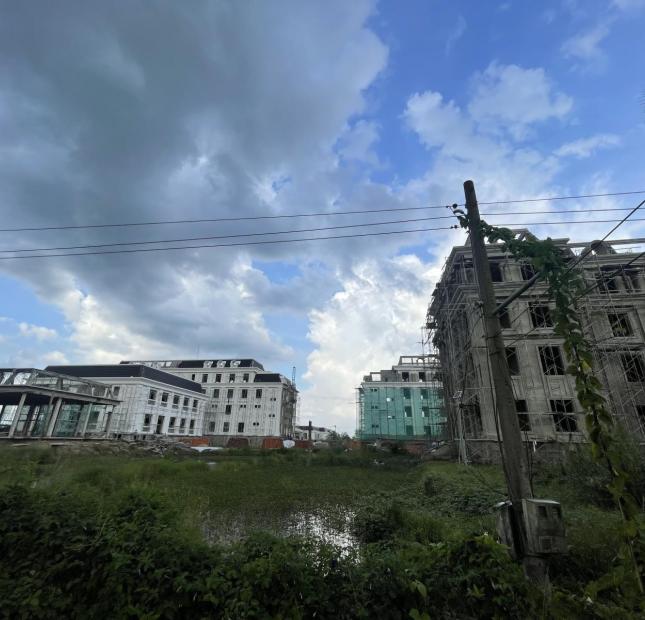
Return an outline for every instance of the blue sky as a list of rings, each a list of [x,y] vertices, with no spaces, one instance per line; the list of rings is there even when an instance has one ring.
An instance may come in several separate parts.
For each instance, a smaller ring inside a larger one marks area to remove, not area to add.
[[[0,199],[3,227],[291,214],[452,203],[462,199],[461,182],[473,177],[481,200],[645,189],[641,151],[645,130],[645,0],[459,1],[301,3],[287,0],[268,3],[205,2],[186,5],[160,1],[155,12],[98,2],[3,6],[0,10],[0,139]],[[364,373],[392,365],[398,356],[418,350],[419,331],[433,286],[450,247],[463,239],[458,231],[437,231],[424,234],[179,252],[0,261],[0,364],[39,366],[62,362],[104,362],[124,359],[207,356],[254,357],[289,376],[297,366],[302,418],[352,431],[354,389]],[[2,248],[32,248],[286,230],[424,217],[438,212],[410,212],[140,228],[0,233]],[[609,227],[583,215],[579,226],[532,227],[538,234],[583,239],[601,236]],[[634,196],[567,203],[573,208],[629,207]],[[553,213],[499,218],[519,224],[566,218],[546,202],[538,207]],[[643,227],[637,221],[622,228],[620,236],[643,236]],[[379,228],[443,226],[446,222],[426,221]]]

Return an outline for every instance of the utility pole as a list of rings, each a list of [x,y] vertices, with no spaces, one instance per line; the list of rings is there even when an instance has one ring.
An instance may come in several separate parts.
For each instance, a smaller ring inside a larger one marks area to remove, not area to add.
[[[524,527],[522,501],[532,497],[526,459],[522,446],[522,440],[511,379],[498,315],[496,311],[497,306],[485,244],[481,229],[481,224],[475,190],[473,182],[469,180],[464,183],[465,194],[474,267],[476,271],[484,319],[484,330],[489,358],[495,396],[496,410],[502,441],[501,449],[511,508],[511,518],[513,545],[516,557],[523,560],[525,575],[541,583],[548,584],[546,561],[540,557],[527,555],[527,534]]]
[[[524,455],[518,417],[515,406],[515,401],[499,319],[496,310],[497,306],[484,239],[481,230],[481,223],[473,181],[465,181],[464,186],[474,267],[476,271],[483,308],[485,337],[490,361],[496,405],[502,439],[502,449],[507,479],[510,500],[514,504],[522,499],[531,497],[528,469]]]

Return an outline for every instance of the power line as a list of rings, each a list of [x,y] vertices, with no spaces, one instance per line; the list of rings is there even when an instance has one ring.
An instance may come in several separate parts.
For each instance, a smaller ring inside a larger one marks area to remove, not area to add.
[[[108,254],[121,254],[168,251],[178,250],[244,246],[263,245],[327,240],[389,235],[442,230],[450,230],[455,228],[455,226],[447,226],[449,227],[425,228],[397,231],[387,231],[364,233],[348,235],[333,235],[322,237],[314,237],[293,239],[270,240],[239,242],[220,244],[203,244],[188,246],[172,247],[150,248],[142,248],[118,250],[105,250],[93,252],[79,252],[50,254],[11,256],[0,256],[0,260],[19,260],[31,258],[46,258],[72,256],[84,256]]]
[[[611,197],[633,195],[645,193],[645,190],[640,190],[638,191],[615,192],[609,193],[588,194],[548,197],[524,199],[500,201],[478,202],[479,205],[488,205],[505,204],[524,203],[547,201],[556,201],[574,199],[581,199],[603,197]]]
[[[423,232],[456,229],[457,225],[446,227],[422,228],[406,230],[373,232],[348,235],[333,235],[321,237],[311,237],[295,239],[287,239],[239,242],[222,244],[202,244],[174,247],[142,248],[115,250],[106,250],[87,252],[69,252],[53,254],[31,254],[19,256],[0,256],[0,260],[19,260],[33,258],[47,258],[77,256],[85,256],[109,254],[120,254],[167,251],[193,249],[263,245],[325,240],[354,238]],[[571,224],[584,225],[590,225],[599,223],[614,222],[618,220],[600,220],[589,222],[577,221],[533,222],[528,224],[518,223],[503,223],[499,225],[510,226],[526,226],[567,225]],[[644,217],[631,221],[645,221]]]
[[[626,216],[620,220],[613,220],[618,223],[607,233],[604,236],[599,243],[603,242],[635,213],[645,202],[643,199],[636,207],[632,208]],[[597,244],[592,243],[587,250],[583,251],[580,255],[568,268],[565,273],[565,275],[569,273],[577,266],[584,261]],[[530,306],[527,306],[524,310],[510,322],[510,326],[522,317],[521,316],[529,310]],[[524,335],[528,335],[537,328],[535,327]],[[642,218],[639,218],[631,221],[642,221]],[[601,221],[596,221],[595,223],[601,223]]]
[[[434,220],[453,219],[454,215],[434,216],[430,217],[352,224],[313,228],[278,231],[272,231],[196,237],[180,238],[145,241],[115,242],[100,244],[92,244],[19,249],[0,249],[0,253],[20,253],[100,248],[126,246],[149,245],[169,243],[177,243],[246,237],[256,237],[286,234],[316,232],[341,229],[377,226]],[[484,214],[488,216],[528,215],[545,214],[552,214],[552,211],[522,211],[518,212],[494,213]],[[629,210],[629,208],[604,208],[602,209],[570,210],[559,211],[558,213],[585,213]]]
[[[1,228],[0,232],[25,232],[69,230],[113,228],[203,223],[241,221],[254,221],[311,217],[338,216],[371,213],[399,212],[449,208],[449,205],[432,205],[430,206],[406,207],[394,207],[382,209],[372,209],[307,213],[289,214],[280,214],[257,216],[189,219],[179,220],[162,220],[138,222],[91,224],[31,227]],[[500,201],[481,202],[480,204],[485,205],[540,202],[541,201],[556,201],[605,197],[612,197],[639,194],[644,194],[645,190],[634,191],[545,197]]]

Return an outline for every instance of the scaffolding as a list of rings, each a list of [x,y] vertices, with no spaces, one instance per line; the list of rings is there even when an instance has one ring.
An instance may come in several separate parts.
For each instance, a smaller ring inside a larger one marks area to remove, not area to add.
[[[361,441],[373,442],[400,441],[424,443],[428,449],[436,447],[447,439],[442,377],[437,354],[424,352],[413,356],[401,356],[397,365],[393,366],[391,370],[383,370],[367,374],[356,392],[356,420],[357,436]]]
[[[590,246],[556,239],[564,254],[573,259],[583,251],[586,256],[577,267],[589,286],[599,285],[579,300],[578,305],[586,336],[592,345],[595,371],[612,414],[631,436],[645,444],[645,364],[643,357],[645,338],[645,258],[639,258],[645,239],[622,240]],[[469,245],[455,248],[446,262],[441,280],[436,287],[427,314],[427,341],[439,350],[443,376],[449,436],[462,462],[493,461],[499,458],[499,431],[481,308]],[[514,302],[500,317],[520,425],[527,452],[549,461],[566,446],[586,441],[584,417],[576,396],[574,379],[566,373],[567,360],[562,349],[562,340],[554,332],[550,312],[552,308],[546,284],[538,283]],[[499,245],[488,246],[496,295],[500,302],[534,274],[530,265],[523,264],[503,253]]]

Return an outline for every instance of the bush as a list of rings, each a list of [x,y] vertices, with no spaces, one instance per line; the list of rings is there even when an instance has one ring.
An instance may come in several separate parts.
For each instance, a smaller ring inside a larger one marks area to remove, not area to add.
[[[300,539],[281,539],[258,533],[229,548],[211,548],[183,537],[175,514],[154,495],[124,493],[109,510],[103,512],[85,498],[9,487],[0,499],[0,592],[3,616],[38,618],[173,618],[204,617],[253,618],[408,618],[412,609],[438,617],[530,617],[529,587],[502,547],[485,537],[429,546],[411,542],[393,549],[369,546],[360,559],[334,547]],[[399,509],[391,506],[383,511],[386,524],[400,521]]]

